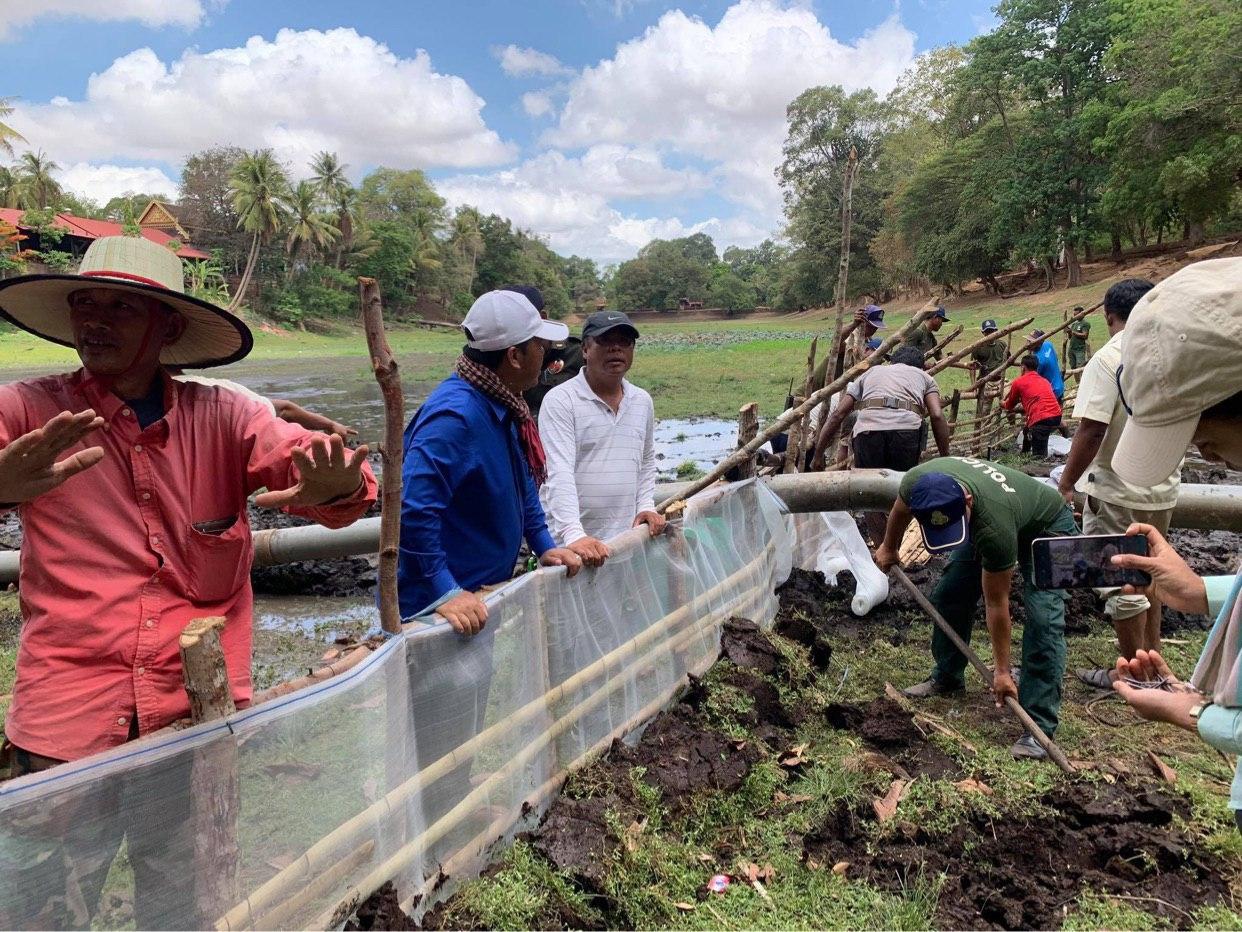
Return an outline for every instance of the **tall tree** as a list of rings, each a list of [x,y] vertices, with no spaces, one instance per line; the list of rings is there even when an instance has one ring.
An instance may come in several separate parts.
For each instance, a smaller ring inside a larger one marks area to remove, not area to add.
[[[230,178],[232,206],[238,217],[238,226],[252,236],[251,246],[244,272],[230,305],[231,311],[240,305],[249,286],[261,245],[269,241],[283,229],[287,219],[290,190],[288,178],[270,149],[263,149],[247,154],[236,164]]]
[[[484,242],[481,227],[481,216],[476,208],[469,206],[458,207],[453,219],[450,242],[460,258],[463,271],[465,292],[472,292],[477,272],[478,260],[484,246]]]
[[[292,277],[293,272],[307,249],[324,251],[340,237],[340,231],[333,223],[332,218],[321,211],[320,190],[313,181],[300,181],[288,196],[286,227],[286,241],[287,263],[286,280]]]
[[[12,104],[12,98],[0,98],[0,150],[10,156],[14,154],[13,142],[26,142],[23,136],[3,121],[9,117],[14,111]]]
[[[60,185],[52,175],[61,169],[59,165],[47,157],[43,150],[36,152],[27,151],[23,153],[18,162],[17,171],[21,192],[20,199],[24,207],[45,210],[52,206],[63,193]]]
[[[324,151],[316,155],[311,165],[312,173],[311,180],[325,202],[336,214],[336,227],[340,234],[337,244],[336,265],[340,266],[343,254],[351,248],[353,237],[354,206],[357,193],[349,183],[346,173],[348,166],[341,163],[336,154]]]

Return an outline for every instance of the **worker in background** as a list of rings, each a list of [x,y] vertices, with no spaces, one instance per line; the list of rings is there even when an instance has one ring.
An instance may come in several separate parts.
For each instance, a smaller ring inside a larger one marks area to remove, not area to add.
[[[1025,423],[1022,450],[1038,458],[1046,458],[1048,454],[1048,442],[1050,435],[1061,428],[1062,408],[1049,383],[1038,371],[1038,358],[1028,353],[1022,360],[1023,373],[1010,384],[1007,395],[1002,401],[1002,408],[1009,413],[1010,424],[1015,422],[1015,410],[1018,405],[1022,407]]]
[[[1162,534],[1167,533],[1180,486],[1180,464],[1163,480],[1141,488],[1126,482],[1113,470],[1113,456],[1128,419],[1118,391],[1117,375],[1125,345],[1127,322],[1135,305],[1154,287],[1150,280],[1126,279],[1111,286],[1104,297],[1104,318],[1111,338],[1091,357],[1081,375],[1073,415],[1079,421],[1058,489],[1071,505],[1076,490],[1086,496],[1081,518],[1085,534],[1124,534],[1131,525],[1140,523],[1152,526]],[[1162,605],[1142,594],[1126,594],[1118,589],[1101,589],[1096,594],[1106,600],[1105,610],[1116,630],[1121,655],[1130,660],[1141,650],[1159,650],[1160,644]],[[1111,689],[1110,667],[1077,671],[1081,680],[1100,689]]]
[[[939,306],[933,315],[916,327],[906,339],[902,346],[912,346],[922,352],[924,357],[936,348],[936,334],[949,318],[949,312]],[[931,359],[940,359],[940,353],[933,353]]]
[[[249,571],[253,553],[246,496],[266,487],[254,502],[335,527],[350,524],[375,502],[377,486],[362,448],[347,454],[339,437],[314,434],[274,417],[270,409],[230,390],[172,380],[165,366],[208,368],[239,360],[252,349],[251,332],[241,320],[215,305],[183,294],[182,263],[172,252],[141,237],[103,237],[91,243],[76,274],[27,275],[0,281],[0,314],[24,330],[77,350],[83,368],[0,387],[0,500],[18,512],[24,532],[20,581],[23,624],[5,736],[12,777],[30,774],[115,747],[189,716],[178,638],[192,618],[225,617],[220,637],[233,700],[244,707],[251,699],[252,596]],[[195,913],[194,873],[167,870],[169,848],[189,848],[189,773],[165,771],[159,789],[137,777],[118,791],[128,819],[105,824],[66,801],[52,830],[39,812],[8,828],[3,858],[28,857],[44,879],[60,870],[59,888],[10,886],[8,903],[0,903],[0,927],[7,907],[47,928],[89,928],[114,857],[124,841],[133,871],[135,923],[141,928],[181,927]],[[215,923],[215,916],[201,915],[195,924]]]
[[[653,537],[662,531],[666,521],[655,509],[656,466],[654,440],[654,406],[650,395],[624,378],[632,366],[639,333],[626,314],[615,311],[601,311],[586,318],[581,341],[585,364],[577,376],[548,392],[538,421],[547,456],[548,478],[540,493],[553,538],[579,555],[590,566],[600,566],[610,554],[606,542],[632,528],[646,524]]]
[[[972,351],[969,366],[971,377],[976,381],[1000,368],[1008,358],[1009,352],[1007,344],[999,338]],[[994,399],[999,397],[1004,373],[1000,372],[978,388],[981,396],[980,414],[985,417],[989,412]],[[986,336],[999,330],[997,323],[994,319],[985,319],[981,325],[981,334]]]
[[[939,390],[935,379],[925,372],[922,350],[904,344],[893,355],[891,362],[870,369],[850,384],[818,433],[811,467],[814,472],[825,468],[825,453],[848,416],[857,411],[852,433],[854,465],[859,468],[886,468],[901,472],[911,469],[918,464],[921,452],[920,429],[925,419],[929,418],[940,457],[949,454],[949,427],[941,407]],[[867,513],[868,529],[873,541],[882,540],[884,525],[883,515]]]
[[[1051,386],[1055,397],[1058,403],[1062,401],[1064,394],[1064,387],[1063,376],[1058,355],[1052,344],[1047,341],[1044,330],[1036,329],[1031,332],[1028,343],[1031,353],[1037,358],[1037,371]]]
[[[874,557],[878,567],[886,572],[898,563],[900,543],[911,520],[917,520],[928,551],[951,553],[930,601],[964,642],[970,641],[975,611],[982,595],[994,664],[993,692],[998,705],[1012,696],[1049,737],[1058,727],[1066,653],[1063,591],[1035,589],[1031,542],[1038,537],[1073,535],[1079,533],[1071,511],[1054,488],[1013,469],[972,457],[944,457],[925,462],[906,473],[899,488],[899,496],[889,514],[884,540]],[[919,699],[962,692],[967,659],[937,626],[931,639],[935,666],[930,679],[902,691],[908,697]],[[1015,568],[1021,567],[1023,579],[1022,595],[1026,613],[1022,637],[1022,663],[1019,688],[1010,665],[1012,628],[1010,598]],[[1024,734],[1010,749],[1014,757],[1043,759],[1047,754],[1030,734]]]
[[[882,340],[876,336],[877,332],[882,329],[886,329],[884,322],[884,310],[873,304],[869,304],[855,312],[855,320],[861,323],[864,327],[865,347],[868,352],[872,352],[880,347]]]
[[[545,356],[543,369],[536,384],[522,393],[533,417],[537,423],[543,399],[551,389],[574,378],[583,366],[582,342],[574,336],[568,336],[563,340],[551,341]],[[540,289],[532,285],[504,285],[499,290],[519,293],[527,298],[543,318],[547,319],[544,299]]]
[[[1068,370],[1072,371],[1081,369],[1087,364],[1091,353],[1089,339],[1091,324],[1086,318],[1070,323],[1067,353],[1068,357]],[[1084,311],[1083,306],[1076,306],[1073,310],[1074,317]]]

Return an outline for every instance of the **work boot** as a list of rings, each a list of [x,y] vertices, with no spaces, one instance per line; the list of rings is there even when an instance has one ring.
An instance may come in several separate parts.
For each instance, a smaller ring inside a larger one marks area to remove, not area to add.
[[[939,696],[962,694],[964,688],[962,684],[955,685],[945,684],[932,677],[922,682],[901,691],[904,696],[914,699],[924,699]]]
[[[1100,690],[1112,690],[1112,683],[1111,670],[1104,668],[1097,668],[1093,669],[1079,669],[1075,671],[1078,679],[1087,685]]]
[[[1016,759],[1022,759],[1043,760],[1047,758],[1047,753],[1031,734],[1026,733],[1011,747],[1011,754]]]

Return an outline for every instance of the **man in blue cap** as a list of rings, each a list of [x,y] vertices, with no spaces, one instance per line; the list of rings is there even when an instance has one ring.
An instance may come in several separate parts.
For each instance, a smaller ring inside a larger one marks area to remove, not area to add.
[[[962,639],[969,643],[975,610],[982,595],[993,654],[994,679],[992,685],[998,705],[1012,695],[1050,737],[1057,729],[1066,656],[1064,633],[1064,593],[1059,590],[1041,590],[1034,587],[1031,541],[1039,537],[1079,534],[1072,512],[1055,489],[1018,471],[971,457],[940,457],[907,471],[888,519],[884,542],[876,552],[875,562],[884,572],[898,563],[898,549],[911,519],[917,520],[928,551],[953,551],[931,596],[931,602]],[[933,628],[932,651],[936,663],[931,678],[903,691],[908,697],[920,699],[962,691],[967,659],[938,628]],[[1009,602],[1014,569],[1021,566],[1026,617],[1022,640],[1021,688],[1016,687],[1010,665],[1011,620]],[[1015,757],[1043,759],[1047,754],[1028,733],[1010,749]]]
[[[935,349],[937,342],[935,334],[939,331],[945,322],[949,320],[946,309],[942,307],[938,307],[934,314],[917,327],[906,340],[903,345],[916,347],[926,355]],[[933,354],[932,358],[939,359],[940,355],[938,352]]]
[[[869,304],[855,312],[855,320],[863,323],[867,351],[871,352],[880,347],[882,340],[875,336],[878,330],[886,329],[884,322],[884,310],[873,304]]]

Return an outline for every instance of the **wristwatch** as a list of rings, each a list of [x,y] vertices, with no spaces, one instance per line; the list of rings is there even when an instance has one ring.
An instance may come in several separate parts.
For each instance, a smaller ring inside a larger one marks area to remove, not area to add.
[[[1214,703],[1210,700],[1205,700],[1205,701],[1197,703],[1190,708],[1188,713],[1191,719],[1197,722],[1200,716],[1205,709]]]

